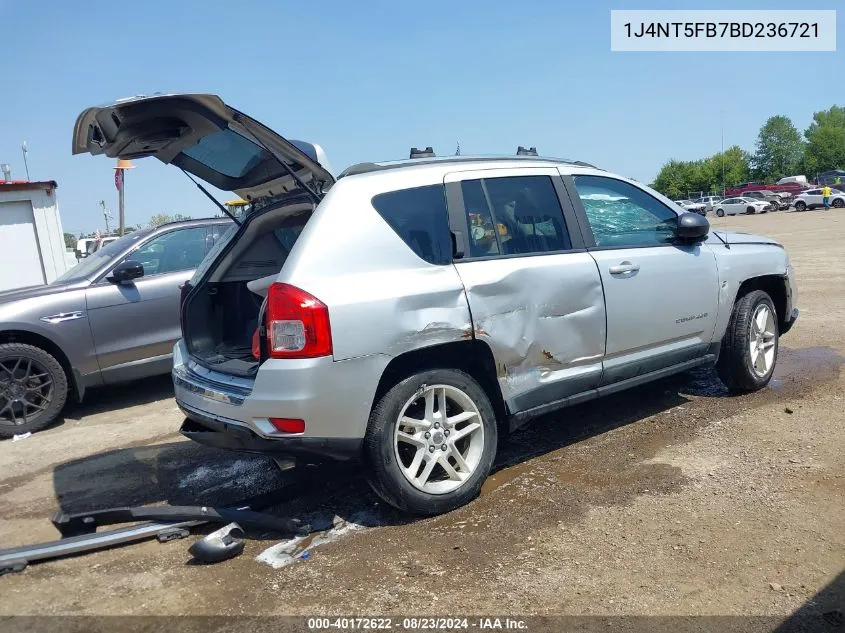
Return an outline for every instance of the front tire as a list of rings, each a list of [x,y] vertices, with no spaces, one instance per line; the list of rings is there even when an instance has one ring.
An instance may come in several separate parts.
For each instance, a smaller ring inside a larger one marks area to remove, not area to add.
[[[717,365],[717,373],[722,381],[733,394],[759,390],[768,384],[773,374],[777,359],[779,334],[777,314],[770,296],[766,292],[757,290],[743,296],[736,301],[728,328],[723,339],[721,352]]]
[[[794,205],[796,211],[805,211],[807,207],[806,203],[803,201],[796,201]]]
[[[15,435],[38,431],[49,425],[59,414],[64,406],[67,397],[68,385],[67,377],[61,365],[56,358],[41,348],[21,343],[0,344],[0,437],[11,437]]]
[[[454,369],[436,369],[418,373],[403,380],[388,391],[372,410],[365,439],[365,457],[368,464],[368,480],[375,492],[387,503],[403,511],[417,515],[433,515],[445,513],[464,505],[477,496],[493,465],[498,437],[494,410],[484,389],[468,374]]]
[[[836,208],[845,208],[845,200],[844,200],[840,198],[835,198],[832,203],[832,206]]]
[[[719,217],[724,217],[725,213],[725,212],[722,208],[718,208],[716,211],[716,215]]]
[[[746,214],[755,214],[756,209],[752,206],[750,206],[746,208]]]

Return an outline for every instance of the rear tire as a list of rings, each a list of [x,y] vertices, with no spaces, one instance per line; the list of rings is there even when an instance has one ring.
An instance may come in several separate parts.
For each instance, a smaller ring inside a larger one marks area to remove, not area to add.
[[[0,344],[0,437],[11,437],[15,435],[38,431],[52,423],[62,410],[66,401],[68,390],[68,380],[63,368],[56,358],[41,348],[21,343]]]
[[[384,394],[372,410],[365,439],[364,455],[367,462],[369,483],[377,494],[387,503],[403,511],[417,515],[433,515],[445,513],[464,505],[477,496],[492,467],[497,447],[497,425],[493,408],[485,391],[472,377],[461,371],[450,369],[436,369],[418,373],[403,380]],[[445,421],[440,409],[446,402]]]
[[[796,211],[805,211],[807,207],[805,202],[803,201],[796,201],[794,205]]]
[[[727,330],[723,339],[717,369],[719,377],[732,393],[741,393],[759,390],[768,384],[771,379],[777,360],[779,332],[777,314],[770,296],[766,292],[757,290],[740,297],[735,304]]]

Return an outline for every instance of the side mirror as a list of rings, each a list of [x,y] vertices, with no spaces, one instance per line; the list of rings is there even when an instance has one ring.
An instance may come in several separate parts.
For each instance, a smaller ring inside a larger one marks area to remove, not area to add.
[[[710,226],[706,217],[697,213],[689,213],[684,213],[679,216],[677,226],[675,229],[675,234],[678,239],[692,242],[701,241],[708,235]]]
[[[126,260],[117,265],[113,270],[111,276],[107,278],[110,282],[119,283],[133,280],[144,276],[144,269],[143,264],[135,260]]]

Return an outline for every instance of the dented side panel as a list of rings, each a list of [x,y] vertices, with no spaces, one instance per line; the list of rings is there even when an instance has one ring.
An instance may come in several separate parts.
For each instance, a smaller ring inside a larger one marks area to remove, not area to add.
[[[520,411],[599,386],[601,376],[606,334],[604,298],[599,274],[593,258],[586,252],[530,256],[471,262],[458,262],[456,266],[465,287],[473,320],[474,336],[490,345],[496,362],[497,376],[505,401],[512,412]]]

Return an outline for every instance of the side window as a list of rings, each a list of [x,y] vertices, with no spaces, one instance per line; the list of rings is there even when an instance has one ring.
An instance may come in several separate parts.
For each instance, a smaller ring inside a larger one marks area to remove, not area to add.
[[[603,247],[628,247],[661,245],[671,242],[674,236],[673,229],[678,222],[676,213],[643,190],[622,181],[600,176],[575,176],[574,180],[577,192],[582,202],[597,245]]]
[[[452,258],[452,247],[444,189],[442,185],[431,185],[379,194],[372,199],[373,206],[385,221],[420,258],[432,264],[449,264]]]
[[[209,227],[194,227],[190,228],[179,229],[163,234],[152,239],[128,256],[128,259],[140,261],[144,267],[145,276],[189,270],[197,267],[203,259],[208,250]]]
[[[517,176],[463,181],[461,185],[470,233],[469,257],[481,257],[495,255],[529,254],[567,250],[571,249],[571,243],[554,184],[549,176]]]

